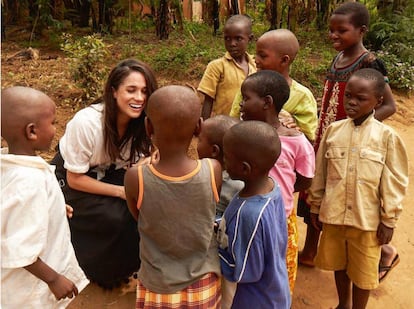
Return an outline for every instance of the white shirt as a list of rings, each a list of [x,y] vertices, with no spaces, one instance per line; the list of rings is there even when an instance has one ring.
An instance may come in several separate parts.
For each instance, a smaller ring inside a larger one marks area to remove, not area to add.
[[[34,263],[39,258],[50,267],[74,282],[80,292],[89,282],[86,278],[78,263],[71,243],[69,226],[66,217],[66,211],[64,198],[54,173],[54,168],[41,158],[36,156],[1,154],[1,273],[1,309],[30,308],[42,309],[55,308],[65,308],[71,300],[67,299],[57,302],[55,297],[45,283],[23,268]]]
[[[104,177],[106,169],[113,163],[107,153],[104,142],[104,106],[101,102],[100,104],[94,104],[79,111],[75,115],[68,123],[64,134],[59,143],[60,152],[65,162],[64,168],[74,173],[87,173],[91,167],[98,173],[98,180]],[[129,158],[130,143],[128,143],[121,154],[122,158]],[[115,163],[117,168],[127,167],[129,162],[118,159]]]

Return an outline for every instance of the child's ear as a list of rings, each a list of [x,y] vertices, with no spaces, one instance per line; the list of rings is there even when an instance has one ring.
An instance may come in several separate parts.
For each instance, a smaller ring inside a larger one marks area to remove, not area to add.
[[[245,175],[249,175],[251,172],[251,166],[248,162],[244,161],[242,163],[243,170],[243,174]]]
[[[282,56],[282,63],[285,64],[289,65],[290,61],[290,57],[289,55],[286,55]]]
[[[264,97],[264,109],[274,108],[273,107],[273,98],[269,95],[268,95]]]
[[[375,107],[373,108],[375,109],[382,105],[383,103],[384,97],[382,96],[378,98],[378,101]]]
[[[220,157],[221,151],[220,146],[216,144],[215,144],[211,147],[213,148],[211,156],[212,156],[212,158],[216,159]]]
[[[37,132],[36,125],[34,123],[30,123],[26,125],[25,130],[25,134],[27,139],[33,141],[37,139]]]
[[[363,35],[367,33],[368,31],[368,27],[365,25],[364,25],[360,27],[361,29],[361,34],[363,34]]]
[[[194,134],[195,137],[198,137],[201,131],[203,123],[203,119],[201,116],[198,120],[198,122],[195,129],[193,134]]]
[[[254,36],[255,35],[251,34],[249,36],[249,42],[252,42],[254,38]]]

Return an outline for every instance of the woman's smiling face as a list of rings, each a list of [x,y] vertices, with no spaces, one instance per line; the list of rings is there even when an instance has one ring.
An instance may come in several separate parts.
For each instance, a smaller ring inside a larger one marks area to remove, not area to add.
[[[131,119],[134,118],[138,118],[142,113],[145,107],[147,100],[147,87],[145,78],[143,74],[139,72],[134,71],[129,74],[119,86],[118,89],[114,89],[113,95],[117,102],[118,111],[120,116],[126,117]]]

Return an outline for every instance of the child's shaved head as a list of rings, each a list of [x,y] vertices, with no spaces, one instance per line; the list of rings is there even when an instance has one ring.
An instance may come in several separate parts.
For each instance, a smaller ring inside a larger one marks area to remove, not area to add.
[[[172,139],[191,138],[199,122],[201,115],[201,106],[199,98],[195,92],[188,87],[175,85],[170,85],[158,89],[149,98],[146,109],[146,113],[154,128],[154,133],[158,133],[164,136]]]
[[[240,120],[236,118],[225,115],[216,115],[216,116],[206,119],[203,124],[203,128],[206,132],[206,136],[211,144],[216,144],[222,147],[224,134],[234,125],[240,122]]]
[[[51,98],[42,92],[28,87],[17,86],[4,89],[1,94],[1,135],[6,140],[9,145],[18,142],[24,138],[27,125],[31,123],[37,124],[45,115],[45,113],[51,109],[51,107],[55,108],[55,105]]]
[[[294,33],[287,29],[275,29],[277,30],[272,30],[264,33],[258,40],[262,41],[266,41],[269,46],[280,54],[284,54],[288,55],[290,59],[290,63],[292,63],[296,56],[299,50],[299,43]]]
[[[247,162],[254,166],[263,172],[270,170],[274,165],[280,155],[281,150],[281,146],[279,138],[275,128],[265,122],[259,121],[243,121],[231,127],[224,137],[224,147],[229,147],[236,151],[239,159]]]
[[[252,21],[250,17],[246,15],[241,14],[237,14],[230,17],[226,22],[224,27],[227,27],[234,24],[242,24],[245,26],[248,33],[249,34],[251,34],[252,30]]]

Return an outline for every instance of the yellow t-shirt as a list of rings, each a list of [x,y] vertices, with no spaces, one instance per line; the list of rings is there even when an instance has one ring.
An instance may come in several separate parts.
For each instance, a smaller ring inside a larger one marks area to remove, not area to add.
[[[235,95],[240,89],[242,83],[246,77],[245,73],[242,68],[238,65],[227,51],[224,56],[209,62],[201,80],[197,90],[209,96],[214,99],[212,113],[213,115],[222,114],[229,115],[233,100]],[[248,60],[249,69],[248,74],[256,73],[256,67],[252,56],[246,53]]]
[[[318,122],[317,115],[317,104],[313,95],[309,89],[292,79],[292,84],[290,87],[290,95],[288,101],[284,105],[282,109],[292,115],[297,125],[300,129],[310,141],[314,141]],[[240,103],[242,100],[242,96],[239,90],[234,99],[230,113],[230,116],[238,118],[240,117]]]

